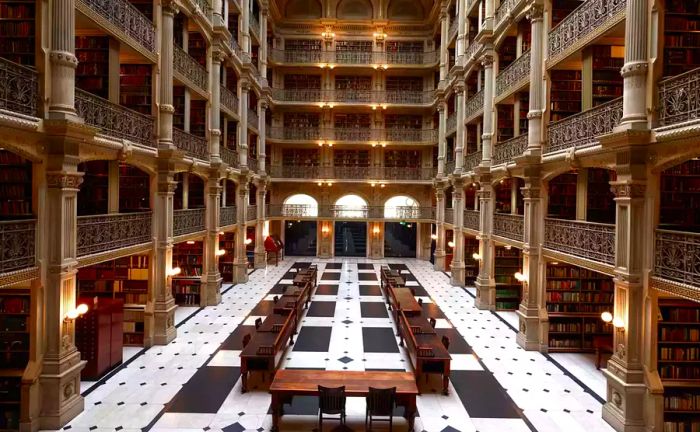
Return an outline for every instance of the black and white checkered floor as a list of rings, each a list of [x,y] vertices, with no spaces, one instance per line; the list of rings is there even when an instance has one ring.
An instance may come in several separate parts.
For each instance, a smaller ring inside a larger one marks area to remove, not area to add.
[[[410,362],[403,348],[398,346],[395,330],[379,288],[378,274],[380,265],[388,263],[400,270],[422,299],[427,315],[437,318],[437,332],[450,336],[452,361],[449,396],[441,395],[438,377],[420,385],[423,393],[418,399],[417,431],[454,432],[551,431],[592,432],[613,430],[601,419],[601,400],[572,379],[567,372],[540,353],[525,351],[516,346],[514,331],[494,314],[474,309],[472,296],[467,290],[450,286],[447,276],[433,270],[429,263],[416,260],[380,260],[350,259],[318,260],[289,258],[278,266],[252,272],[249,282],[227,289],[221,305],[201,309],[178,328],[178,338],[167,346],[144,350],[114,375],[93,386],[86,394],[85,411],[65,428],[74,431],[96,431],[159,430],[177,432],[188,430],[236,432],[270,430],[268,382],[256,373],[250,381],[251,391],[240,394],[240,355],[242,335],[253,331],[255,318],[271,313],[272,297],[293,279],[296,267],[314,263],[319,265],[319,285],[304,317],[295,344],[289,347],[282,363],[283,368],[339,370],[411,370]],[[285,412],[281,426],[282,431],[312,431],[316,426],[317,400],[299,396]],[[364,400],[351,397],[348,401],[348,426],[357,432],[364,429]],[[401,418],[394,430],[407,430],[406,423]],[[331,430],[333,422],[326,422],[325,430]]]

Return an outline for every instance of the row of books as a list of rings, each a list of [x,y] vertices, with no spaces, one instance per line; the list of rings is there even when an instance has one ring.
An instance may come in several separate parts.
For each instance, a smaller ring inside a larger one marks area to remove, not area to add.
[[[611,303],[613,300],[613,292],[603,293],[581,292],[546,292],[546,300],[549,302],[598,302]]]
[[[591,290],[610,291],[613,287],[612,281],[608,279],[592,280],[579,279],[565,280],[558,280],[547,280],[546,285],[547,289],[554,290]]]
[[[601,313],[609,310],[611,305],[607,304],[589,304],[573,303],[569,304],[563,303],[559,303],[557,304],[547,304],[546,307],[548,312],[557,313]]]
[[[583,268],[571,266],[563,266],[549,265],[546,272],[547,277],[575,278],[588,279],[595,279],[606,280],[610,278],[604,276],[599,273]]]
[[[700,347],[660,347],[659,350],[661,360],[700,360]]]
[[[674,394],[670,396],[664,396],[664,409],[669,410],[687,411],[696,410],[700,410],[700,394],[694,393],[685,393],[681,394]]]
[[[665,320],[687,322],[700,323],[700,308],[696,309],[690,308],[677,308],[673,309],[669,309],[662,311],[662,315]]]
[[[659,374],[662,379],[672,379],[695,380],[700,380],[700,366],[694,365],[659,365]]]
[[[582,330],[586,333],[603,333],[609,330],[606,325],[598,322],[584,322],[583,325],[579,322],[549,322],[549,332],[573,332],[580,333]]]
[[[664,421],[663,432],[700,432],[700,420],[685,420],[683,421]]]
[[[0,296],[0,313],[9,313],[13,314],[30,313],[30,301],[28,297],[24,296]]]
[[[696,328],[686,328],[678,326],[670,327],[666,326],[662,326],[660,330],[660,342],[677,342],[681,341],[686,342],[700,342],[700,329]],[[663,322],[659,323],[663,325]]]

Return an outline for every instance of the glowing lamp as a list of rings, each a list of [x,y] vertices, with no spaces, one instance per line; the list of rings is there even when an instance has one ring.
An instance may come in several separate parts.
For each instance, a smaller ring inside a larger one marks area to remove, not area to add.
[[[604,322],[609,323],[612,321],[613,321],[613,317],[611,313],[607,311],[606,311],[601,314],[601,318]]]

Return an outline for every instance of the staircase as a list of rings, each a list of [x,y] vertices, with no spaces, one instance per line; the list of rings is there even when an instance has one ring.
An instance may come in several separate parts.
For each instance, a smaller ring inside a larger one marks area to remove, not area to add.
[[[397,236],[395,232],[391,229],[385,229],[384,256],[387,257],[416,257],[416,252],[415,237],[411,236]]]
[[[340,256],[358,256],[362,257],[366,256],[366,225],[363,225],[355,223],[341,223],[336,226],[335,235],[335,255]]]

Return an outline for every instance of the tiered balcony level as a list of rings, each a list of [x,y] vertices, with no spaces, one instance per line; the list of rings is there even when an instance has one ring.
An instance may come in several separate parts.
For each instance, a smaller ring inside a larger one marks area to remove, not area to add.
[[[420,181],[431,182],[436,173],[436,169],[431,167],[423,168],[404,167],[400,168],[390,167],[331,167],[286,165],[284,166],[275,166],[271,167],[270,174],[272,178],[289,179],[298,179],[313,180],[317,179],[332,180],[376,180],[399,181]]]
[[[271,64],[304,65],[322,66],[339,64],[364,67],[371,66],[386,66],[390,68],[399,66],[422,67],[433,67],[439,63],[440,54],[438,51],[424,52],[349,52],[323,51],[281,50],[269,49],[268,60]]]
[[[310,89],[272,89],[272,98],[276,103],[297,104],[317,104],[321,103],[332,105],[341,103],[346,104],[367,104],[372,105],[376,109],[380,105],[431,105],[435,100],[435,92],[430,90],[428,91],[383,91],[361,90],[332,90]]]
[[[349,128],[301,128],[279,127],[267,127],[266,132],[268,140],[277,141],[303,141],[322,142],[326,141],[337,142],[356,142],[360,143],[375,142],[388,142],[407,143],[430,144],[437,142],[438,131],[434,129],[371,129]]]

